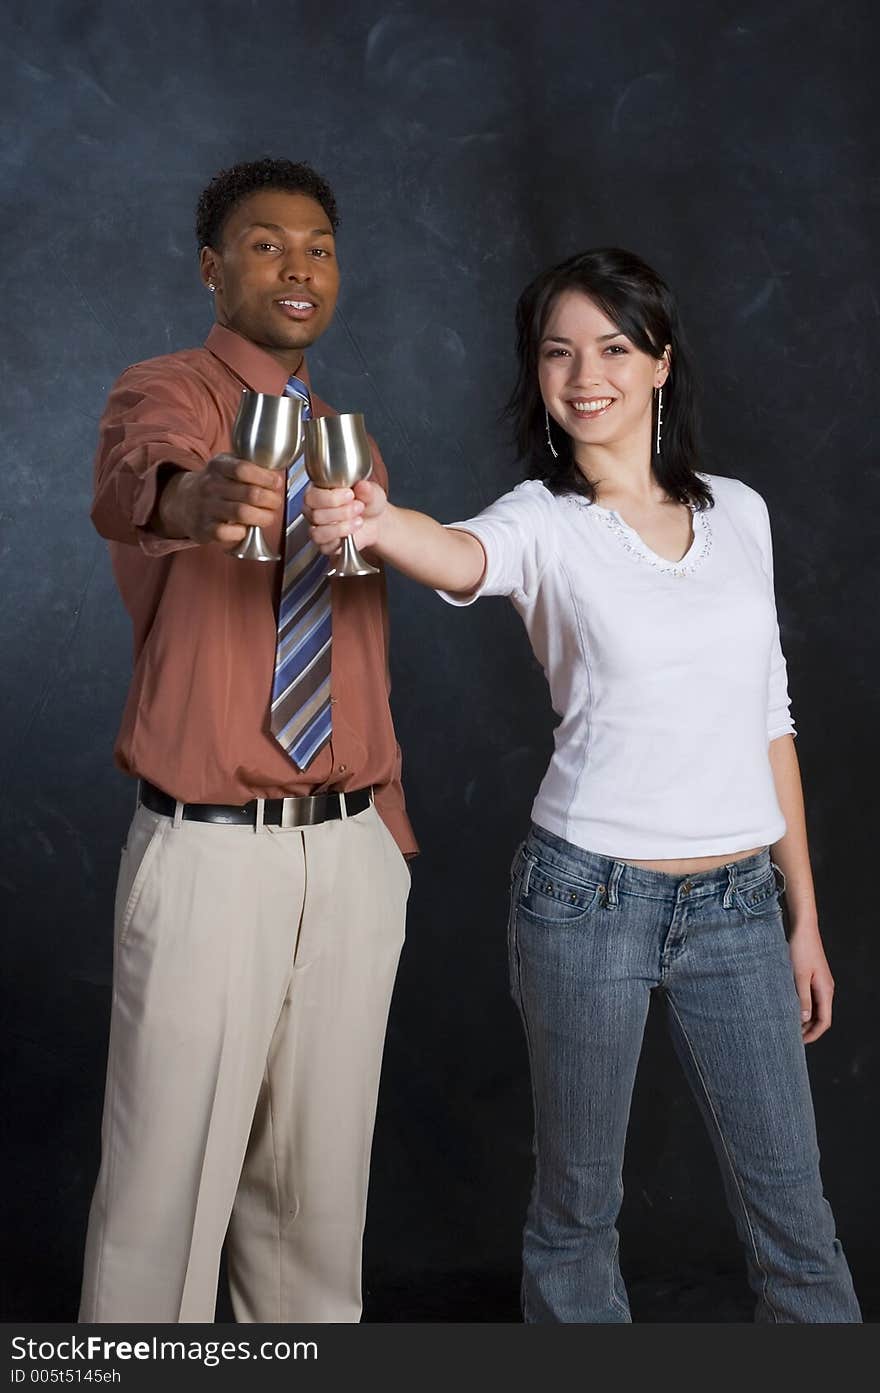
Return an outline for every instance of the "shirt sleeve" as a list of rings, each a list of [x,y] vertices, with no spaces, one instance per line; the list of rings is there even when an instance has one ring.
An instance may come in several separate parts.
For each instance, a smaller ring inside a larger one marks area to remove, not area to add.
[[[768,714],[767,719],[768,741],[772,741],[785,735],[796,735],[796,730],[791,714],[787,678],[787,668],[781,645],[775,597],[772,538],[771,527],[768,510],[763,498],[756,494],[760,505],[759,532],[762,560],[774,613],[774,629],[768,690]]]
[[[160,472],[167,467],[189,470],[203,468],[209,457],[205,441],[210,438],[205,393],[184,378],[161,373],[146,363],[126,369],[111,391],[99,427],[99,439],[94,468],[95,489],[91,517],[98,532],[107,539],[140,547],[147,555],[160,555],[197,545],[189,539],[168,539],[151,532],[148,526],[158,499]]]
[[[552,552],[553,536],[547,503],[539,495],[548,493],[543,486],[530,481],[519,486],[490,505],[474,518],[447,525],[452,529],[466,531],[481,543],[486,557],[485,571],[479,586],[466,597],[441,590],[436,591],[447,603],[460,607],[469,605],[482,596],[505,596],[525,604],[533,599]]]

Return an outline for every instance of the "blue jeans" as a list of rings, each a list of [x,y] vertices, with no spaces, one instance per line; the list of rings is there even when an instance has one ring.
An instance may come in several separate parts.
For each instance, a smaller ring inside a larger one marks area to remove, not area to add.
[[[512,993],[522,1015],[530,1061],[535,1121],[535,1177],[523,1241],[523,1313],[527,1322],[628,1322],[631,1317],[619,1267],[616,1221],[622,1198],[622,1165],[631,1098],[651,991],[657,988],[664,999],[674,1043],[714,1143],[757,1302],[756,1320],[770,1322],[859,1322],[860,1312],[829,1205],[823,1196],[813,1112],[794,982],[779,901],[781,879],[767,851],[687,878],[635,867],[578,848],[534,825],[513,863],[509,943]]]

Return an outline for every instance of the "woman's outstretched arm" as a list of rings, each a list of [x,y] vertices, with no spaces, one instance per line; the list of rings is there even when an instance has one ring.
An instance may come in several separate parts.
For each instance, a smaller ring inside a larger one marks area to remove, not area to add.
[[[365,481],[350,489],[328,489],[309,486],[304,497],[304,512],[310,523],[312,539],[324,554],[334,554],[346,535],[352,534],[360,550],[369,549],[379,557],[423,585],[458,595],[467,595],[478,587],[485,571],[486,558],[482,545],[475,537],[465,531],[444,527],[428,515],[391,505],[380,485]]]

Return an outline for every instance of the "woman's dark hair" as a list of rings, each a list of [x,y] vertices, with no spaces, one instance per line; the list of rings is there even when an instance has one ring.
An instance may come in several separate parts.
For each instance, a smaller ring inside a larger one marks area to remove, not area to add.
[[[235,207],[247,196],[265,189],[304,194],[321,205],[335,233],[339,220],[336,201],[330,185],[310,166],[303,162],[296,163],[286,159],[265,158],[257,161],[241,163],[220,171],[199,196],[196,213],[196,233],[199,250],[206,246],[218,248],[226,220]]]
[[[661,454],[653,453],[652,466],[656,479],[673,499],[700,508],[713,506],[712,491],[698,475],[698,423],[693,368],[674,300],[663,279],[636,255],[617,248],[596,248],[580,253],[540,274],[522,293],[516,311],[518,379],[505,411],[514,423],[515,439],[529,478],[541,479],[553,493],[578,493],[595,502],[595,490],[576,466],[569,436],[551,419],[550,428],[558,458],[553,458],[547,443],[545,411],[538,380],[539,347],[553,306],[560,294],[571,289],[585,294],[640,350],[658,359],[669,344],[670,373],[664,385]]]

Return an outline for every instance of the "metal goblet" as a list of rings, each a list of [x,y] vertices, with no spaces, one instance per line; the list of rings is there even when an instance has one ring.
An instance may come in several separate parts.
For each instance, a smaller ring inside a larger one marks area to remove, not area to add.
[[[305,467],[310,480],[320,487],[331,488],[337,487],[353,488],[356,483],[369,477],[372,471],[372,456],[362,413],[350,413],[333,417],[329,416],[308,420],[305,424]],[[366,562],[360,554],[350,534],[343,539],[341,550],[333,560],[328,576],[341,578],[378,574],[378,569]]]
[[[232,449],[236,457],[253,462],[267,469],[280,470],[288,468],[303,452],[303,400],[296,396],[275,396],[246,390],[242,392],[241,402],[232,428]],[[236,558],[260,561],[273,561],[281,559],[268,545],[260,527],[251,526],[242,542],[229,553]]]

